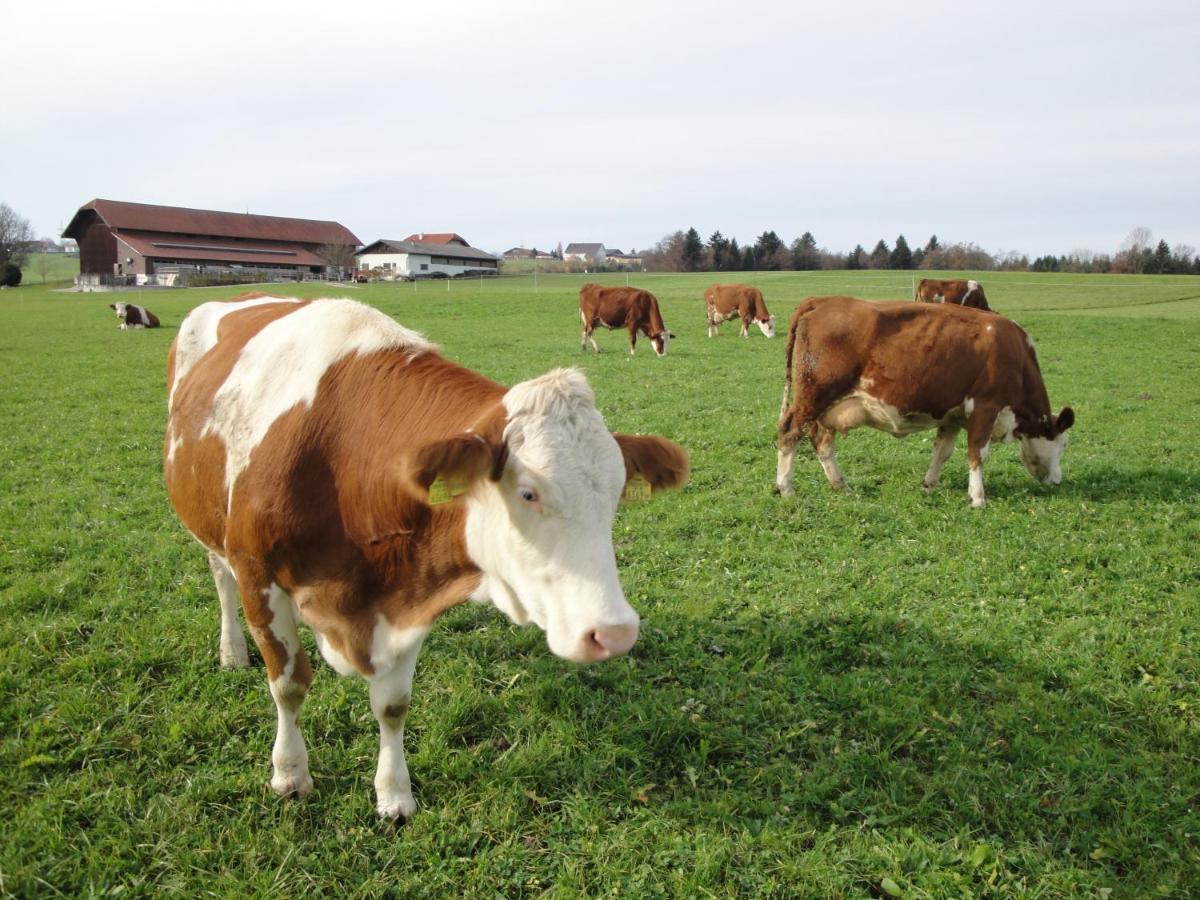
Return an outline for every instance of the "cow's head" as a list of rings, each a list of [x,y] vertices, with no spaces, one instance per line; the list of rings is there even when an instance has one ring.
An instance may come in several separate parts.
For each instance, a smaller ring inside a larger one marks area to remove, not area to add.
[[[668,347],[669,341],[675,337],[671,332],[665,330],[650,337],[652,345],[657,356],[662,357],[666,356]]]
[[[776,319],[774,315],[770,315],[766,320],[756,320],[756,323],[765,337],[772,338],[775,336],[775,331]]]
[[[123,322],[127,319],[127,303],[119,303],[109,304],[109,306]]]
[[[1021,435],[1021,455],[1023,463],[1032,476],[1046,484],[1056,485],[1060,483],[1062,476],[1060,464],[1062,455],[1068,443],[1067,431],[1074,423],[1073,409],[1067,405],[1050,423],[1049,436],[1035,436]]]
[[[468,554],[484,575],[474,598],[492,602],[518,624],[534,623],[544,630],[552,653],[581,663],[619,656],[630,650],[638,635],[639,617],[626,600],[618,578],[612,539],[613,520],[626,482],[638,474],[655,490],[684,484],[689,464],[684,449],[662,438],[610,434],[595,406],[593,394],[582,374],[573,370],[558,370],[515,386],[473,431],[425,447],[418,453],[415,480],[425,490],[437,479],[455,485],[466,508],[465,532]]]

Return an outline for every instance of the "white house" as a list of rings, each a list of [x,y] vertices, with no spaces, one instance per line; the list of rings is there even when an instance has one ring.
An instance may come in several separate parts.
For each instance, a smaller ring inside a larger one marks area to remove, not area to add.
[[[496,275],[498,270],[498,260],[494,255],[458,242],[433,243],[420,241],[380,239],[355,253],[359,270],[382,270],[386,277],[410,279],[467,275]]]
[[[563,253],[564,260],[579,260],[597,266],[605,265],[606,258],[606,250],[602,243],[573,243],[568,244]]]

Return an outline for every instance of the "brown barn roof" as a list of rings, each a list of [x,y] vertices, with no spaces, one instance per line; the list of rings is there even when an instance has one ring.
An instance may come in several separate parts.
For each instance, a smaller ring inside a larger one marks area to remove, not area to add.
[[[138,231],[319,244],[351,245],[357,246],[361,243],[353,233],[337,222],[194,209],[96,199],[81,207],[64,232],[65,237],[78,237],[72,232],[82,213],[93,209],[109,227],[119,231]]]
[[[411,234],[403,240],[406,242],[432,244],[446,244],[457,243],[466,247],[470,247],[469,243],[457,233],[427,233],[423,232]]]

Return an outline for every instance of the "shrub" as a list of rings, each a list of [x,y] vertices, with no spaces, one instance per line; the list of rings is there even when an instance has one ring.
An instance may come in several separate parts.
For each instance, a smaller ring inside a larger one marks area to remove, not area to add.
[[[22,272],[19,266],[12,262],[5,262],[0,269],[0,286],[14,287],[19,285],[22,279]]]

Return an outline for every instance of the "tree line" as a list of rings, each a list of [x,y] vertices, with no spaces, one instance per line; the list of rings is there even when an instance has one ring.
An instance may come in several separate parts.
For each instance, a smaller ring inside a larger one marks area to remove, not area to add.
[[[1200,274],[1200,256],[1189,245],[1179,244],[1172,249],[1164,239],[1153,245],[1151,231],[1141,226],[1132,230],[1119,251],[1109,254],[1080,250],[1061,256],[1045,255],[1030,261],[1028,256],[1014,252],[992,254],[972,242],[942,243],[935,234],[914,250],[901,233],[891,246],[880,238],[869,252],[861,243],[846,253],[819,247],[813,234],[807,231],[787,245],[774,230],[764,231],[754,242],[743,245],[715,230],[705,242],[694,227],[669,233],[641,256],[648,271],[689,272],[867,269],[912,269],[1161,274]]]

